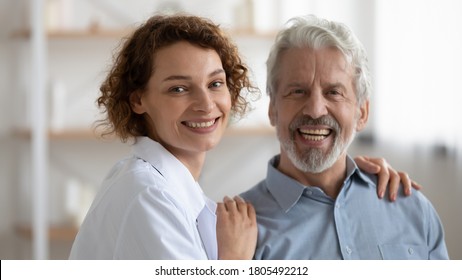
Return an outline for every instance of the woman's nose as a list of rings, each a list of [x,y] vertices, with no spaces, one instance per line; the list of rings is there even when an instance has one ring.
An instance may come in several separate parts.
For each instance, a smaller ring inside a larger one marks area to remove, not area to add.
[[[208,113],[212,111],[215,107],[215,102],[212,95],[208,92],[205,90],[198,90],[195,95],[195,103],[194,108],[196,111],[200,111]]]

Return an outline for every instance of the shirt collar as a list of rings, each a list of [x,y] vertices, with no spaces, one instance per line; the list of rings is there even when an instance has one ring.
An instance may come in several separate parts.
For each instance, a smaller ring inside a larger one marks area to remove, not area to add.
[[[364,182],[369,186],[374,186],[377,184],[371,178],[372,174],[368,174],[360,170],[355,161],[348,155],[347,155],[346,159],[347,175],[345,181],[346,182],[351,179],[349,178],[355,177],[356,179],[356,176]]]
[[[159,143],[147,137],[137,137],[135,144],[133,146],[133,155],[151,164],[162,176],[168,183],[169,188],[167,191],[172,193],[175,198],[190,211],[194,218],[197,218],[205,206],[214,213],[213,204],[208,201],[199,185],[186,167],[172,154]]]
[[[286,212],[290,210],[294,206],[301,196],[305,188],[304,186],[294,179],[286,175],[279,171],[276,167],[279,163],[280,155],[274,157],[269,161],[268,165],[266,183],[268,189],[276,201],[282,209]]]
[[[276,201],[283,210],[283,211],[288,212],[299,200],[307,186],[305,186],[296,180],[282,173],[276,168],[279,163],[280,156],[278,155],[270,160],[268,164],[266,183],[268,189]],[[356,176],[368,184],[365,185],[373,186],[374,182],[366,174],[359,170],[359,168],[351,157],[347,155],[346,161],[347,175],[344,183]],[[349,184],[344,184],[344,186]]]

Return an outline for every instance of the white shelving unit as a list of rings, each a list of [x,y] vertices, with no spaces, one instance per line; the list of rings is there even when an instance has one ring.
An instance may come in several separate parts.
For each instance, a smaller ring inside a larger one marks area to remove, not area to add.
[[[48,259],[48,217],[47,212],[48,190],[49,183],[48,178],[48,146],[46,116],[46,86],[45,81],[47,80],[46,63],[46,38],[43,15],[44,5],[44,0],[31,0],[30,7],[31,21],[31,31],[32,69],[32,81],[30,89],[31,127],[31,141],[32,175],[31,179],[33,203],[32,219],[33,259]]]

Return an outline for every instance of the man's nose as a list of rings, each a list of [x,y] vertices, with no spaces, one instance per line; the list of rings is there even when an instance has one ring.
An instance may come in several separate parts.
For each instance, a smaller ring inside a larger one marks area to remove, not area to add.
[[[321,91],[317,90],[319,91],[313,91],[308,95],[304,105],[303,112],[305,115],[309,116],[314,119],[316,119],[323,116],[328,114],[327,105],[327,101]]]

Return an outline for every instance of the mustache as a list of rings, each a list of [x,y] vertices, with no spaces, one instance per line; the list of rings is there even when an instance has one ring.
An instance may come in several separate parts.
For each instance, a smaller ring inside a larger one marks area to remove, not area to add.
[[[339,133],[341,129],[339,123],[332,116],[328,115],[323,116],[315,119],[309,116],[304,115],[297,118],[291,123],[289,127],[291,131],[295,131],[296,130],[300,127],[304,125],[324,125],[330,127],[334,132]]]

